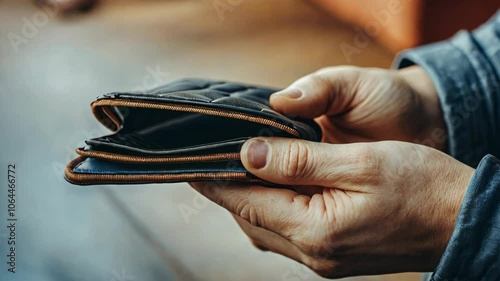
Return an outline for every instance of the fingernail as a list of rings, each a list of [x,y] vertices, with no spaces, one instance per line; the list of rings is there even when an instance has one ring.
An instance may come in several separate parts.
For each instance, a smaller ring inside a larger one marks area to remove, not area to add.
[[[285,97],[291,99],[298,99],[302,97],[303,93],[300,89],[294,87],[290,87],[283,90],[272,95],[277,95]]]
[[[266,167],[268,150],[268,145],[266,142],[259,140],[252,140],[249,145],[247,149],[247,158],[252,168],[258,169],[263,168],[265,165]]]

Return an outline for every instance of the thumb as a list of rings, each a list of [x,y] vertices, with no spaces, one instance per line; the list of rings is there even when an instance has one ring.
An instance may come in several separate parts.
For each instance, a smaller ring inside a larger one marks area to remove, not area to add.
[[[381,159],[371,143],[334,144],[320,143],[288,138],[254,138],[246,141],[241,150],[241,160],[246,169],[251,173],[260,178],[274,183],[286,185],[307,185],[339,188],[349,190],[359,190],[356,186],[366,184],[365,179],[374,179],[379,173],[378,169]]]
[[[324,114],[331,115],[336,115],[341,114],[349,110],[352,106],[356,90],[356,85],[361,72],[358,68],[349,66],[343,66],[339,67],[332,67],[323,69],[299,79],[285,89],[270,96],[270,104],[275,110],[285,114],[313,119]]]

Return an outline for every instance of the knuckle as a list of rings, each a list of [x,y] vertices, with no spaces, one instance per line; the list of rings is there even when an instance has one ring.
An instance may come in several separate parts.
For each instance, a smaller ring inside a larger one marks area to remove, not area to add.
[[[305,81],[305,82],[315,89],[317,89],[321,92],[329,90],[331,82],[325,77],[327,71],[326,70],[322,72],[318,72],[308,75]]]
[[[323,76],[324,75],[328,75],[332,72],[333,72],[340,67],[323,67],[313,73],[313,75]]]
[[[311,157],[312,159],[312,152],[306,144],[300,141],[290,141],[286,149],[283,154],[281,166],[280,172],[280,176],[291,180],[301,178],[307,178],[313,169],[310,167],[312,164]]]
[[[249,200],[245,199],[237,203],[235,210],[235,214],[239,216],[243,219],[247,221],[252,225],[257,227],[261,227],[262,225],[261,220],[260,222],[259,217],[256,208],[251,204]]]
[[[330,75],[340,73],[350,74],[354,74],[360,71],[360,68],[356,66],[348,65],[339,65],[341,66],[330,67],[326,67],[322,68],[315,72],[315,74],[322,75]]]

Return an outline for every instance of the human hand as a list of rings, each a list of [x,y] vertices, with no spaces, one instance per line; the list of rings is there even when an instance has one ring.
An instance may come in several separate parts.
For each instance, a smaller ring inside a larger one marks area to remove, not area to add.
[[[345,144],[335,144],[317,143],[294,139],[272,138],[255,138],[246,142],[241,151],[242,162],[251,173],[265,180],[288,186],[294,190],[243,185],[233,185],[219,187],[214,183],[191,183],[193,187],[211,200],[233,213],[241,227],[257,246],[286,256],[306,265],[323,277],[336,278],[347,276],[377,274],[410,271],[429,271],[435,268],[451,236],[463,197],[474,170],[439,151],[425,146],[395,141]]]
[[[299,79],[286,89],[271,96],[270,101],[272,107],[276,110],[283,113],[308,118],[316,118],[323,131],[323,142],[334,143],[343,143],[377,141],[384,140],[398,140],[423,144],[445,151],[447,134],[437,94],[432,82],[424,70],[419,65],[396,71],[383,69],[343,66],[326,68]]]

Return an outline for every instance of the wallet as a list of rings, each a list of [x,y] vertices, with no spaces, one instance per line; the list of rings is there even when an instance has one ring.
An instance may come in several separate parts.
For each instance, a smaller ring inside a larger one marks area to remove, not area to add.
[[[115,92],[97,98],[91,105],[92,112],[98,121],[113,132],[108,135],[87,140],[84,147],[75,149],[79,156],[67,165],[65,171],[65,179],[74,184],[83,185],[106,184],[134,184],[203,181],[244,182],[271,185],[248,172],[241,163],[239,152],[244,142],[250,138],[259,136],[293,138],[315,141],[321,141],[321,130],[313,120],[306,120],[281,114],[273,110],[269,104],[269,97],[276,89],[239,83],[198,79],[185,79],[142,92]]]

